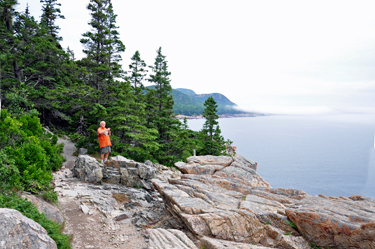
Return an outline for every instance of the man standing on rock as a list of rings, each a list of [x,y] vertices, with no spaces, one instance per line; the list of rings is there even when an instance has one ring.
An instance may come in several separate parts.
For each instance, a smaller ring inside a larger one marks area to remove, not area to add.
[[[107,161],[108,159],[109,154],[111,151],[111,146],[112,146],[109,136],[110,138],[111,134],[110,128],[105,128],[106,123],[104,122],[106,121],[101,121],[100,124],[100,126],[97,131],[98,135],[99,143],[100,147],[101,159],[101,163],[103,163]],[[104,158],[104,162],[103,161]]]

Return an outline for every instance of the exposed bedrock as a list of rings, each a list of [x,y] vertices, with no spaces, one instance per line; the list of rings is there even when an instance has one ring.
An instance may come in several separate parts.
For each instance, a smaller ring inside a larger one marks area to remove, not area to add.
[[[12,209],[0,208],[0,248],[10,249],[15,248],[20,248],[31,249],[38,248],[53,249],[57,249],[55,241],[51,239],[48,235],[46,230],[40,225],[34,221],[22,215],[19,211]]]
[[[172,229],[165,229],[160,228],[156,229],[150,229],[146,230],[146,234],[147,234],[150,240],[148,249],[177,249],[175,248],[182,249],[198,249],[192,241],[182,232],[178,230]]]
[[[151,161],[147,161],[144,163],[139,163],[121,156],[112,157],[111,159],[103,164],[101,164],[94,158],[87,155],[81,155],[76,159],[73,171],[73,176],[80,178],[82,181],[90,183],[101,183],[101,182],[113,184],[121,184],[130,187],[141,187],[149,190],[153,187],[150,181],[152,179],[159,179],[165,181],[170,178],[180,178],[182,174],[178,170],[161,165],[152,163]]]
[[[103,181],[110,183],[120,183],[131,187],[140,186],[148,190],[157,189],[163,199],[167,211],[185,225],[200,243],[201,247],[212,248],[270,248],[309,249],[315,245],[322,248],[366,248],[375,249],[375,201],[361,196],[341,197],[311,196],[300,190],[280,188],[272,188],[256,171],[257,163],[235,154],[235,157],[196,156],[188,158],[187,163],[179,162],[174,165],[185,174],[170,168],[149,162],[140,163],[121,157],[116,157],[104,164],[98,164],[85,156],[79,156],[76,162],[76,175],[86,181],[97,182],[100,177],[100,173],[95,173],[98,166],[101,170]],[[190,248],[194,248],[179,231],[159,230],[148,230],[155,249],[164,242],[172,248],[183,244]]]
[[[375,248],[375,201],[370,199],[355,201],[350,199],[346,200],[338,199],[327,199],[316,196],[309,196],[297,202],[286,211],[287,217],[296,225],[298,229],[307,239],[315,244],[319,247],[330,248]]]
[[[103,172],[102,168],[96,159],[92,157],[85,155],[79,155],[75,162],[73,169],[73,176],[80,178],[82,181],[90,183],[100,183],[103,177]]]

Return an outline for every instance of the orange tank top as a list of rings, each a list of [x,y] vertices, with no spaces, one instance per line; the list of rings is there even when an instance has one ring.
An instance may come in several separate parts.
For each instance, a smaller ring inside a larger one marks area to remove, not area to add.
[[[99,127],[97,131],[98,133],[98,136],[100,148],[108,146],[112,146],[109,136],[110,135],[105,135],[104,133],[102,134],[99,133],[100,131],[105,130],[105,128]]]

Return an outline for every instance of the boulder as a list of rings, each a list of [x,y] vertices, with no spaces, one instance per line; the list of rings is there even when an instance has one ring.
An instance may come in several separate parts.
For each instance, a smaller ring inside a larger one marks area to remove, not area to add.
[[[182,162],[177,162],[173,165],[177,168],[183,173],[186,174],[190,174],[207,175],[211,175],[215,173],[215,172],[220,170],[225,166],[219,165],[202,165],[195,163],[186,164]]]
[[[232,157],[226,156],[214,156],[209,155],[205,156],[196,156],[188,157],[186,160],[188,164],[196,163],[202,165],[221,165],[225,167],[230,165],[233,161]]]
[[[62,224],[63,224],[64,220],[63,215],[55,204],[51,202],[49,202],[41,198],[30,194],[24,193],[20,195],[22,198],[26,198],[31,202],[33,203],[40,213],[43,213],[46,217],[47,218],[57,223]]]
[[[260,175],[258,175],[254,169],[247,167],[239,163],[236,163],[224,168],[220,171],[217,172],[213,175],[235,179],[243,180],[246,184],[252,187],[270,187],[269,183],[264,180]]]
[[[182,232],[178,230],[172,229],[168,229],[168,230],[160,228],[156,229],[148,229],[146,230],[146,234],[148,235],[150,240],[148,249],[198,249],[192,241]]]
[[[246,196],[242,193],[235,191],[226,189],[211,183],[185,177],[188,176],[196,176],[201,178],[206,177],[199,175],[185,175],[180,179],[170,180],[169,184],[155,179],[152,181],[155,187],[160,193],[164,201],[167,210],[180,219],[195,235],[211,237],[218,239],[246,243],[254,243],[272,247],[289,248],[299,249],[304,247],[308,243],[301,238],[296,238],[292,235],[284,235],[286,232],[282,229],[282,224],[277,227],[264,224],[258,217],[259,214],[268,213],[277,215],[278,212],[284,212],[285,208],[283,204],[256,196]],[[288,227],[287,231],[294,230],[289,227],[284,215],[283,226]]]
[[[291,204],[296,200],[300,200],[308,196],[304,191],[295,189],[291,189],[277,188],[277,189],[261,187],[257,187],[253,189],[249,192],[253,195],[256,195],[260,197],[279,202],[285,204]]]
[[[78,153],[78,155],[87,155],[87,149],[83,148],[79,148]]]
[[[252,186],[248,184],[247,183],[246,181],[239,179],[234,179],[227,177],[222,177],[215,175],[209,176],[211,175],[198,175],[186,174],[181,176],[181,179],[185,179],[196,180],[211,186],[214,185],[221,188],[232,191],[239,192],[246,195],[250,193],[252,189]]]
[[[254,161],[246,158],[238,154],[235,154],[233,158],[234,162],[242,164],[246,167],[248,167],[254,169],[256,172],[257,168],[257,163]]]
[[[156,172],[155,178],[166,182],[170,179],[180,179],[182,174],[179,170],[177,170],[174,168],[167,167],[163,165],[157,164],[152,164],[151,162],[147,164],[145,163],[146,165],[150,165],[150,163],[155,168]]]
[[[100,165],[95,158],[85,155],[80,155],[76,160],[73,169],[73,176],[80,178],[82,181],[90,183],[100,183],[103,177],[103,169]]]
[[[308,196],[298,201],[290,208],[286,210],[286,215],[295,225],[300,232],[310,241],[319,247],[330,248],[375,248],[375,201],[370,199],[358,201],[335,199],[328,199],[317,196]]]
[[[145,163],[139,163],[121,156],[111,157],[109,161],[107,161],[103,164],[99,164],[96,159],[86,155],[81,155],[76,159],[73,171],[73,176],[79,177],[83,181],[91,183],[99,183],[101,182],[115,184],[122,184],[129,187],[140,187],[151,190],[153,187],[150,181],[151,179],[156,178],[166,181],[169,179],[173,179],[180,178],[181,174],[178,170],[157,164],[153,164],[150,160]]]
[[[17,248],[34,249],[34,248],[57,249],[55,241],[51,239],[48,235],[46,230],[40,225],[34,221],[22,215],[19,211],[11,209],[0,208],[0,248],[8,249]]]
[[[200,241],[200,248],[213,249],[224,249],[228,248],[233,249],[269,249],[272,247],[267,247],[250,244],[242,243],[235,242],[217,239],[211,238],[204,236],[203,236]]]

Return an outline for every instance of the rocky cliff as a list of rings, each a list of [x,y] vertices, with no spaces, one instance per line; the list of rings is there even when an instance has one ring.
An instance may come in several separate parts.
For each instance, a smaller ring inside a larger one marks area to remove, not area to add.
[[[157,248],[170,249],[174,248],[199,249],[239,248],[243,249],[284,248],[306,249],[313,248],[375,248],[375,201],[361,196],[341,197],[311,196],[300,190],[293,189],[273,188],[256,172],[257,163],[238,155],[231,157],[198,156],[188,158],[186,162],[177,162],[175,165],[180,171],[147,161],[143,164],[119,156],[101,165],[93,158],[81,154],[75,161],[74,168],[55,173],[54,180],[59,198],[59,204],[65,216],[65,232],[74,234],[73,247],[94,248],[100,247],[113,248]],[[54,246],[45,235],[36,235],[44,239],[34,242]],[[0,244],[5,243],[4,239],[18,229],[6,230]],[[24,232],[30,234],[43,232],[43,230],[33,230]],[[46,205],[37,204],[43,213]],[[61,218],[51,217],[61,222]]]
[[[310,248],[314,246],[326,248],[375,248],[375,201],[364,197],[354,196],[348,198],[342,197],[311,196],[301,190],[277,188],[273,188],[256,172],[257,164],[239,155],[232,157],[199,156],[187,158],[187,162],[178,162],[174,165],[184,174],[180,175],[172,172],[173,176],[157,177],[157,172],[163,171],[161,166],[150,162],[139,163],[123,158],[117,158],[103,165],[98,165],[102,172],[102,180],[127,186],[139,186],[150,192],[157,190],[164,201],[164,207],[172,217],[176,218],[185,229],[185,234],[172,229],[167,230],[159,225],[157,229],[153,229],[152,223],[141,228],[149,228],[144,235],[149,238],[149,248],[288,248]],[[76,160],[75,170],[82,166],[78,163],[82,156]],[[91,179],[77,174],[82,180]],[[92,173],[96,171],[89,167]]]

